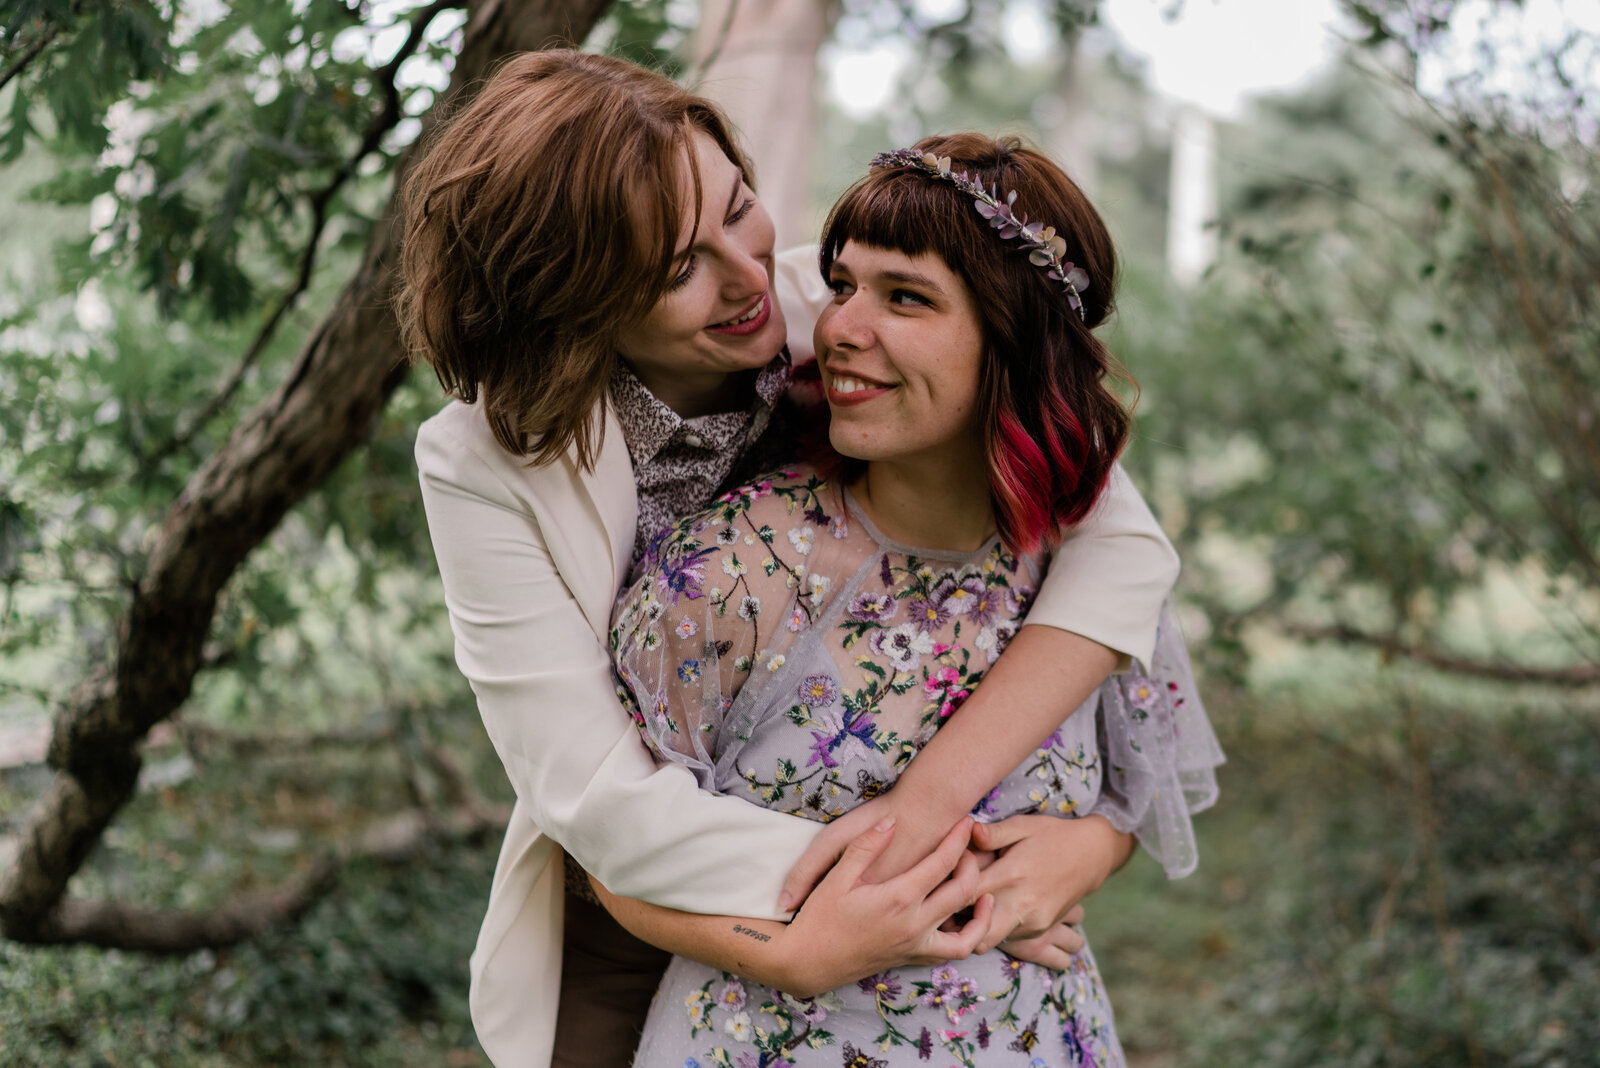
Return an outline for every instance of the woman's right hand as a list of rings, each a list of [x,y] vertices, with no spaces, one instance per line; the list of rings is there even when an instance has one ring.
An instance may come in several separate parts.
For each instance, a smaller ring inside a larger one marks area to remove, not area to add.
[[[775,940],[781,940],[780,954],[785,963],[785,982],[773,985],[796,997],[812,996],[897,966],[936,964],[969,956],[989,929],[993,896],[978,893],[979,871],[977,862],[967,851],[972,825],[970,818],[959,821],[929,855],[902,874],[878,884],[864,881],[866,871],[890,845],[897,827],[894,818],[885,818],[850,841],[835,865],[813,890],[800,911]],[[950,930],[940,930],[950,918],[971,905],[972,918]]]

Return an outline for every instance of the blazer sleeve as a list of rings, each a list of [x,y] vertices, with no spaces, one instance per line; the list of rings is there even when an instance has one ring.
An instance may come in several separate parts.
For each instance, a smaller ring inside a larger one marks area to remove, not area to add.
[[[485,727],[518,796],[541,829],[615,893],[686,911],[779,918],[775,905],[784,877],[819,829],[814,823],[699,790],[693,775],[679,766],[656,766],[618,699],[606,651],[555,564],[538,521],[496,471],[496,464],[436,420],[423,425],[415,445],[424,502],[456,642],[456,662],[472,686]]]
[[[1041,624],[1076,633],[1103,644],[1120,654],[1119,671],[1127,670],[1130,658],[1147,665],[1152,662],[1161,612],[1179,573],[1178,555],[1121,464],[1115,465],[1106,489],[1088,517],[1065,536],[1052,554],[1050,567],[1026,618],[1027,624]]]

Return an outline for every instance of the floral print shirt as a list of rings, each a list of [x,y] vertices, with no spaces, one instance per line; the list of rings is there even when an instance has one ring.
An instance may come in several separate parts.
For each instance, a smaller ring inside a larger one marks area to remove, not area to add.
[[[637,561],[654,535],[684,515],[702,508],[719,490],[792,458],[795,452],[792,405],[784,399],[794,372],[786,349],[757,374],[751,403],[743,410],[683,418],[653,395],[626,364],[619,364],[611,381],[611,399],[630,453],[639,496],[633,561]]]

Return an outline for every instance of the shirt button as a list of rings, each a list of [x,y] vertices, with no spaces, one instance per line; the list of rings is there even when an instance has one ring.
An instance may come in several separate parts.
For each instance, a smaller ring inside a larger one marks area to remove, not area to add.
[[[686,445],[692,448],[703,448],[706,443],[704,439],[696,433],[690,432],[685,435],[683,440]]]

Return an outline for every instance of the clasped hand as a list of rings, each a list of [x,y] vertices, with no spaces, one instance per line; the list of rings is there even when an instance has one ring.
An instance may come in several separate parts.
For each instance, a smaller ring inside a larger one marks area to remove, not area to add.
[[[907,909],[895,922],[926,922],[932,912],[967,895],[956,891],[971,886],[970,895],[952,913],[977,900],[980,906],[965,923],[951,922],[947,913],[938,934],[946,937],[924,943],[924,958],[904,958],[893,963],[924,963],[928,951],[949,959],[990,950],[1003,942],[1007,954],[1053,969],[1066,968],[1085,942],[1074,926],[1082,920],[1080,901],[1123,863],[1131,851],[1131,838],[1117,831],[1101,817],[1062,819],[1041,815],[1021,815],[992,824],[970,824],[970,847],[936,900],[931,894],[914,910]],[[916,805],[899,806],[913,811],[896,813],[893,793],[863,805],[828,825],[792,872],[784,890],[787,902],[801,902],[837,859],[841,865],[864,830],[894,818],[892,840],[872,842],[872,857],[857,849],[850,867],[859,882],[894,884],[900,894],[913,892],[937,867],[934,856],[946,857],[954,835],[970,822],[964,818],[946,835],[933,819],[919,817]],[[923,880],[909,885],[897,877],[918,870]]]

